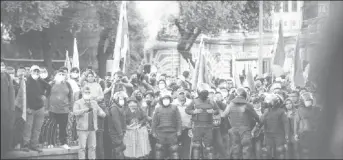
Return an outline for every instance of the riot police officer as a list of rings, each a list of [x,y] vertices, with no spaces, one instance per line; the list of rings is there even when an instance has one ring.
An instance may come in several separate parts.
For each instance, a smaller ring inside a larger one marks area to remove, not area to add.
[[[252,104],[248,103],[247,98],[247,92],[242,88],[238,88],[236,91],[236,97],[232,100],[228,106],[222,114],[222,117],[226,118],[228,116],[232,128],[229,131],[230,138],[232,138],[232,145],[230,151],[230,157],[236,159],[245,158],[243,159],[248,159],[252,158],[252,130],[256,124],[260,123],[259,117],[254,109]]]
[[[192,124],[193,122],[192,131],[193,136],[192,139],[192,147],[191,151],[192,159],[200,159],[200,150],[202,146],[202,141],[204,145],[203,151],[206,152],[202,155],[206,156],[203,158],[213,159],[213,148],[212,144],[213,142],[213,138],[212,129],[214,128],[213,119],[213,115],[219,114],[219,109],[215,102],[211,101],[208,97],[209,95],[209,91],[210,87],[205,84],[201,84],[198,88],[198,98],[194,99],[187,107],[185,111],[187,114],[192,115]]]

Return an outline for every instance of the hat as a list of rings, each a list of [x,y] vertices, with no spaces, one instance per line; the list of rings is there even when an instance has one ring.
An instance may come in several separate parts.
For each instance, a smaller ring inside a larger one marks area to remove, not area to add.
[[[40,67],[36,65],[33,65],[32,67],[31,65],[30,72],[37,70],[40,71]]]
[[[129,102],[134,101],[136,103],[138,103],[137,99],[134,97],[130,97],[127,101],[127,103],[131,103]]]

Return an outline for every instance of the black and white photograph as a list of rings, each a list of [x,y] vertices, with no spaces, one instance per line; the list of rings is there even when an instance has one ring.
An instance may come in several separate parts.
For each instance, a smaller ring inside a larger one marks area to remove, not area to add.
[[[80,1],[6,1],[1,1],[1,159],[212,159],[343,159],[343,1],[258,1],[254,0],[238,1]]]

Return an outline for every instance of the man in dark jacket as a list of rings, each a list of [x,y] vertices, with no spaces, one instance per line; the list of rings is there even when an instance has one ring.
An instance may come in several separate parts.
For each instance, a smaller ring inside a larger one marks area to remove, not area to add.
[[[222,114],[222,117],[228,117],[232,128],[229,131],[230,138],[232,138],[231,142],[233,143],[230,150],[231,150],[230,155],[232,158],[237,159],[243,158],[244,159],[248,159],[252,158],[252,140],[251,142],[252,135],[252,131],[257,121],[259,124],[259,117],[255,111],[252,104],[248,103],[247,99],[247,95],[246,91],[242,88],[238,88],[236,91],[236,96],[230,103]]]
[[[125,109],[124,109],[126,101],[126,94],[123,94],[123,92],[117,92],[114,97],[114,102],[111,106],[109,110],[109,117],[108,126],[109,132],[112,142],[113,147],[112,154],[112,158],[119,159],[124,159],[124,155],[123,152],[126,148],[123,142],[124,135],[126,130],[126,120]]]
[[[14,104],[15,98],[15,93],[13,85],[13,81],[9,74],[5,72],[5,65],[1,60],[1,158],[6,155],[4,154],[11,149],[12,149],[13,141],[13,136],[15,117],[15,102]]]
[[[161,159],[166,158],[163,153],[164,153],[164,147],[167,147],[170,155],[171,160],[172,159],[179,159],[178,150],[178,138],[181,134],[181,116],[179,111],[177,107],[176,106],[171,104],[172,100],[171,95],[162,95],[160,99],[160,104],[161,106],[156,108],[155,112],[152,119],[152,132],[154,137],[156,137],[157,141],[155,148],[156,148],[155,155],[156,159]]]
[[[23,149],[27,152],[29,148],[35,151],[41,152],[42,150],[38,148],[38,143],[39,137],[43,123],[44,119],[44,106],[46,97],[49,97],[50,93],[51,87],[48,83],[43,80],[39,78],[40,74],[40,69],[38,66],[34,65],[30,68],[30,74],[27,79],[26,86],[27,108],[27,119],[24,127],[23,138],[24,142]]]
[[[286,143],[288,140],[289,129],[289,125],[288,118],[285,112],[284,108],[281,107],[283,103],[283,100],[281,96],[274,94],[270,94],[266,96],[264,101],[267,106],[267,111],[263,114],[261,119],[262,123],[263,126],[264,124],[264,129],[266,148],[263,150],[267,153],[264,154],[264,158],[272,158],[273,156],[272,151],[275,150],[275,157],[273,158],[278,158],[282,159],[285,158],[286,148],[284,147]]]
[[[192,159],[199,159],[200,155],[201,141],[204,144],[205,158],[213,159],[213,136],[212,129],[214,128],[213,119],[213,115],[219,114],[219,109],[217,105],[212,101],[208,99],[210,87],[205,84],[201,84],[198,88],[198,97],[191,103],[187,106],[186,110],[185,110],[187,114],[192,115],[192,120],[193,124],[192,131],[193,135],[192,140],[192,149],[191,151]]]

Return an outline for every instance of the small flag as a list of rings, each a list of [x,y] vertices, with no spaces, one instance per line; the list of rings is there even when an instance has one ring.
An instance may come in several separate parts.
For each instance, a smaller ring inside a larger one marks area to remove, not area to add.
[[[76,68],[80,69],[79,66],[79,56],[77,44],[76,38],[74,38],[73,54],[72,65],[72,67],[76,67]]]
[[[66,59],[64,65],[64,66],[68,68],[68,72],[70,72],[71,68],[71,62],[70,62],[68,50],[66,52]]]
[[[278,65],[282,67],[284,66],[285,59],[286,57],[284,41],[282,25],[281,21],[280,20],[279,24],[278,39],[275,53],[274,58],[274,62],[272,62],[276,65]]]

